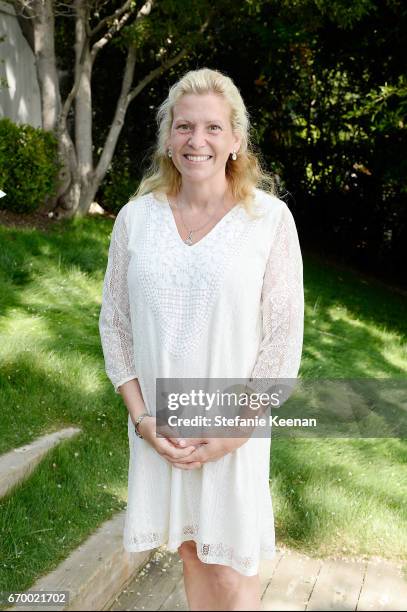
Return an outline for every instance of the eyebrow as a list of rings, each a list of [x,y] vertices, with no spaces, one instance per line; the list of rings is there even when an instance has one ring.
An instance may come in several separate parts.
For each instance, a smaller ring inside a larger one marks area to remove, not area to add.
[[[176,123],[180,122],[191,123],[192,125],[193,121],[181,118],[178,118],[173,121]],[[214,120],[209,120],[205,121],[205,123],[210,124],[214,123],[218,123],[223,125],[223,123],[221,120],[217,119],[212,119]]]

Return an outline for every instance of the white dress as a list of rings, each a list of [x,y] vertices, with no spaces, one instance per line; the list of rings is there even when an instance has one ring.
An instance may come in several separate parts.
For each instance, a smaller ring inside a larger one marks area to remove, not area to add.
[[[107,374],[115,388],[134,378],[138,379],[147,411],[155,416],[155,378],[296,378],[300,363],[303,333],[303,299],[302,260],[294,219],[285,203],[257,188],[255,192],[258,219],[251,219],[241,204],[232,208],[207,235],[191,246],[186,245],[179,235],[168,199],[148,194],[129,202],[120,210],[114,223],[104,284],[99,326]],[[275,556],[274,520],[269,484],[270,438],[250,438],[241,447],[217,460],[204,463],[200,469],[184,470],[174,467],[136,434],[129,415],[128,430],[130,452],[127,508],[124,532],[124,547],[129,552],[151,549],[164,544],[173,552],[185,539],[197,542],[197,553],[202,562],[228,565],[247,577],[258,573],[260,560]]]

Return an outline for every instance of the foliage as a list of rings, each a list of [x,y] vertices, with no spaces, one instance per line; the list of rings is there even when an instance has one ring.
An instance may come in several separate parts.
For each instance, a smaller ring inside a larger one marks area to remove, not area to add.
[[[403,253],[407,230],[406,156],[407,140],[406,122],[407,98],[405,39],[407,8],[400,0],[358,0],[350,4],[345,0],[284,0],[249,0],[232,6],[223,2],[223,14],[215,18],[206,36],[183,61],[144,90],[138,98],[137,107],[130,108],[120,141],[129,147],[129,173],[138,181],[146,164],[146,152],[156,138],[155,110],[168,93],[169,87],[187,70],[207,66],[224,71],[238,85],[250,113],[256,142],[265,160],[289,198],[288,202],[295,215],[302,243],[371,272],[403,283]],[[113,115],[113,98],[120,89],[120,82],[115,75],[115,67],[120,59],[120,49],[108,50],[102,63],[95,67],[94,101],[98,117],[95,142],[99,145]],[[164,42],[164,23],[171,29],[171,20],[163,7],[161,29],[152,22],[149,33],[144,29],[144,51],[138,60],[146,73],[155,62],[154,47]],[[171,43],[177,45],[180,35],[188,31],[185,23]]]
[[[253,0],[242,4],[229,19],[218,23],[216,42],[202,60],[226,72],[238,84],[250,112],[257,140],[270,168],[278,175],[280,183],[290,196],[289,204],[295,213],[302,241],[316,250],[325,250],[341,260],[400,282],[405,282],[403,254],[407,231],[407,198],[405,177],[407,172],[406,75],[405,33],[407,25],[407,6],[399,0],[359,0],[350,4],[343,0],[328,3],[324,0]],[[240,36],[244,25],[245,37]]]
[[[152,4],[151,11],[140,19],[131,19],[103,50],[94,65],[92,76],[92,138],[95,164],[114,120],[117,102],[122,86],[123,69],[129,44],[137,48],[135,75],[139,84],[162,63],[186,47],[188,51],[177,64],[149,82],[128,109],[111,169],[98,193],[106,207],[117,210],[139,180],[147,162],[146,154],[156,137],[155,112],[173,83],[188,70],[206,66],[224,71],[236,82],[250,112],[256,141],[268,165],[289,197],[303,242],[369,271],[404,282],[403,252],[407,236],[407,157],[405,153],[407,146],[407,56],[406,52],[407,4],[401,0],[274,0],[245,0],[239,3],[223,0],[211,5],[208,0],[192,0],[185,11],[185,0],[165,0]],[[63,83],[61,87],[65,96],[73,82],[74,40],[73,19],[57,15],[56,40]],[[122,5],[120,0],[89,4],[91,29]],[[122,148],[127,148],[126,171],[122,169],[123,159]],[[69,118],[71,134],[76,130],[72,111]],[[209,25],[201,36],[200,29],[209,18]]]
[[[138,186],[138,182],[131,170],[129,158],[124,159],[121,157],[117,156],[108,172],[105,180],[99,194],[98,200],[104,209],[116,215],[124,204],[128,201],[130,197],[136,190]]]
[[[33,127],[29,125],[17,125],[6,118],[0,120],[0,186],[8,195],[0,200],[0,207],[6,209],[21,213],[28,213],[36,210],[42,205],[44,200],[55,193],[57,186],[58,165],[56,161],[57,157],[57,145],[55,137],[50,133]]]

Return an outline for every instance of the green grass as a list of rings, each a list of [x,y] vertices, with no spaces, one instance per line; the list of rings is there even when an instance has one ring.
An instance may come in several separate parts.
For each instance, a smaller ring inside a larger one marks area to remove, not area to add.
[[[272,440],[271,487],[275,507],[277,538],[286,544],[311,554],[327,554],[383,557],[404,560],[407,547],[407,444],[405,440],[388,438],[360,439],[290,439]],[[303,354],[300,375],[306,379],[341,378],[407,378],[407,326],[405,297],[380,283],[310,256],[305,258],[304,276],[306,311]]]
[[[48,234],[36,231],[0,228],[0,338],[0,394],[1,428],[0,453],[19,446],[43,434],[71,425],[79,426],[83,431],[76,438],[62,443],[45,458],[30,478],[0,503],[0,590],[25,589],[41,574],[51,569],[101,523],[125,506],[127,481],[127,411],[120,397],[115,394],[105,375],[98,330],[101,289],[112,222],[107,220],[84,219],[65,223]]]
[[[0,453],[19,446],[45,433],[72,425],[81,427],[83,433],[52,450],[28,480],[0,502],[0,590],[25,590],[42,574],[51,570],[98,526],[126,504],[128,459],[127,410],[105,375],[98,330],[101,290],[112,220],[87,218],[63,223],[50,232],[0,227],[0,394],[1,428]],[[399,439],[314,439],[273,439],[272,447],[271,486],[275,510],[278,541],[312,554],[376,555],[403,560],[407,549],[407,481],[406,474],[407,444]],[[301,376],[308,378],[405,377],[407,372],[405,299],[380,284],[305,256],[306,324]]]

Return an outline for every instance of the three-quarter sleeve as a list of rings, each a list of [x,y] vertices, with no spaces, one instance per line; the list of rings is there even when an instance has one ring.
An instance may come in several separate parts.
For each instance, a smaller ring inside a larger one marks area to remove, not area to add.
[[[252,375],[252,379],[292,379],[296,378],[300,367],[303,338],[304,311],[303,270],[302,259],[298,237],[294,219],[288,207],[284,205],[270,250],[263,281],[261,302],[262,320],[262,339]]]
[[[137,377],[134,364],[133,341],[130,313],[127,273],[130,256],[128,249],[128,235],[127,220],[128,206],[124,206],[118,213],[113,227],[109,249],[108,261],[103,285],[102,304],[99,319],[99,328],[105,363],[106,372],[114,387],[116,393],[119,393],[119,387],[126,382]]]

